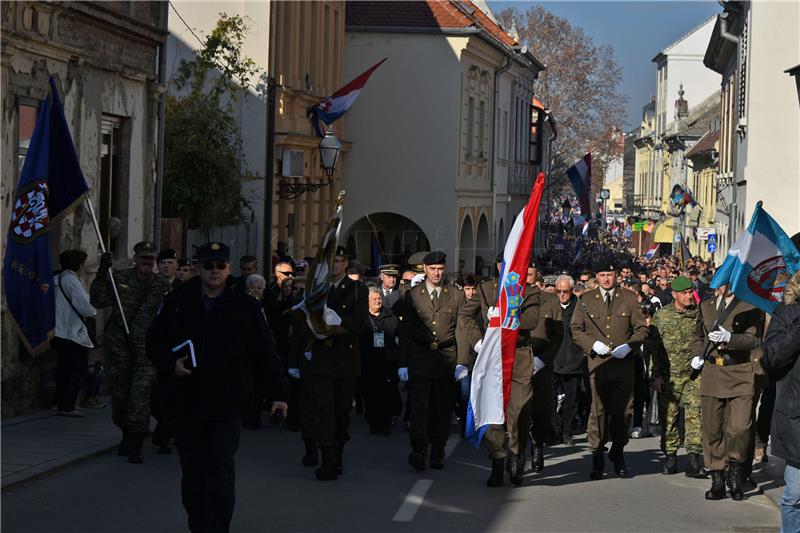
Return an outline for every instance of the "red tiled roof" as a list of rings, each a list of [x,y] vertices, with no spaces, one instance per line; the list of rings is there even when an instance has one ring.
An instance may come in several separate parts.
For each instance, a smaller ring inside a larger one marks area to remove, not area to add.
[[[716,130],[712,132],[708,132],[686,153],[685,157],[691,157],[707,151],[713,149],[720,136],[720,130]]]
[[[345,13],[346,26],[357,27],[427,28],[444,29],[481,28],[508,47],[518,44],[502,28],[468,0],[429,0],[407,1],[356,1],[347,1]],[[456,4],[461,4],[468,12],[462,11]]]

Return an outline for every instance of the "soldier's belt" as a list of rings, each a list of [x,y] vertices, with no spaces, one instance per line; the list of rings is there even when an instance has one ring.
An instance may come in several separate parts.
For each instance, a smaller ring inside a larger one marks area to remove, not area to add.
[[[452,338],[451,340],[443,341],[431,340],[433,341],[414,341],[414,344],[425,349],[432,350],[440,350],[448,348],[455,345],[455,342]]]
[[[722,356],[707,356],[706,361],[716,366],[733,366],[748,363],[748,360],[740,360],[732,358],[727,355]]]

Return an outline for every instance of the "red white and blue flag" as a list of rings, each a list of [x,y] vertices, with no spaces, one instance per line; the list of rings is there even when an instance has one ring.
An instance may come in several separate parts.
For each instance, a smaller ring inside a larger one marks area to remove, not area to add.
[[[531,257],[539,208],[545,181],[545,175],[539,172],[527,205],[516,219],[505,245],[501,270],[498,299],[494,307],[496,313],[489,317],[488,327],[473,369],[469,404],[467,413],[466,436],[474,446],[478,447],[483,436],[491,425],[502,425],[505,421],[505,412],[509,399],[519,326],[519,316],[525,292],[527,272]]]
[[[589,225],[590,225],[588,220],[585,220],[582,227],[582,236],[586,237],[587,236],[588,236],[589,229]]]
[[[645,252],[644,256],[647,260],[651,260],[656,256],[659,249],[659,245],[658,244],[654,244]]]
[[[388,58],[385,58],[331,95],[320,102],[316,105],[309,108],[308,115],[312,123],[313,128],[318,136],[324,137],[325,133],[325,129],[324,125],[330,125],[346,113],[356,100],[372,74]]]
[[[591,173],[591,153],[587,153],[583,158],[579,160],[571,167],[567,171],[567,175],[575,191],[581,207],[581,214],[588,219],[590,216],[590,203]]]

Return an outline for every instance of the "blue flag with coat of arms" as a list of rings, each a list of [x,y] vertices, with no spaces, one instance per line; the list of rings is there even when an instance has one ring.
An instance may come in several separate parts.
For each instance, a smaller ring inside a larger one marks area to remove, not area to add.
[[[7,306],[20,338],[28,351],[35,355],[46,350],[55,327],[55,301],[49,231],[52,223],[71,209],[88,190],[71,137],[54,79],[50,77],[51,94],[41,105],[20,176],[11,213],[6,250],[3,266],[3,280]]]

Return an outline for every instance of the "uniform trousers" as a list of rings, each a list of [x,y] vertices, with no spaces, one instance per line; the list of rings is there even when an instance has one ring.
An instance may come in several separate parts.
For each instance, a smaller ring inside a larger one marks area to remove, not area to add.
[[[702,416],[704,463],[709,470],[723,470],[729,461],[741,462],[746,460],[752,436],[753,400],[753,395],[746,395],[727,398],[718,398],[705,395],[701,397]]]
[[[511,390],[508,404],[506,410],[506,427],[509,435],[508,448],[512,453],[519,455],[524,452],[531,424],[531,408],[532,390],[530,378],[512,378]],[[504,429],[502,425],[493,425],[487,431],[484,439],[492,459],[500,459],[506,457]]]
[[[607,442],[612,441],[612,448],[620,450],[628,443],[628,430],[632,418],[634,377],[632,372],[631,375],[620,378],[606,379],[590,376],[591,402],[591,409],[587,426],[587,433],[589,446],[592,451],[603,449]]]
[[[550,366],[545,366],[533,375],[530,381],[532,390],[531,427],[531,435],[534,445],[539,446],[543,446],[546,442],[552,427],[552,416],[554,389],[554,374]]]
[[[235,501],[235,466],[234,455],[238,449],[241,426],[241,422],[237,420],[230,421],[215,421],[181,422],[177,425],[176,446],[179,454],[182,471],[181,489],[182,493],[182,502],[188,516],[188,525],[191,533],[228,533],[233,514]]]
[[[311,374],[301,374],[300,393],[301,400],[300,404],[301,438],[305,441],[317,441],[317,414],[315,401],[314,388],[311,379]]]
[[[338,378],[316,374],[311,376],[310,382],[313,389],[314,404],[316,415],[316,436],[320,447],[326,447],[343,446],[349,439],[349,424],[356,383],[356,378]]]
[[[663,384],[662,392],[658,394],[659,402],[659,412],[662,420],[661,447],[665,454],[676,454],[680,445],[680,425],[681,411],[683,412],[684,430],[684,436],[683,440],[686,451],[691,454],[703,454],[701,419],[701,406],[699,390],[699,382],[690,380],[686,377],[683,381],[670,381]]]
[[[452,378],[431,378],[411,374],[409,381],[409,400],[411,408],[410,419],[410,437],[412,441],[422,441],[429,442],[435,447],[443,447],[446,443],[449,433],[450,415],[454,406],[455,395]]]
[[[111,390],[112,408],[112,420],[123,432],[136,433],[148,433],[151,412],[152,390],[157,378],[157,370],[148,359],[133,360],[125,349],[121,350],[110,348],[109,353],[108,377]]]

